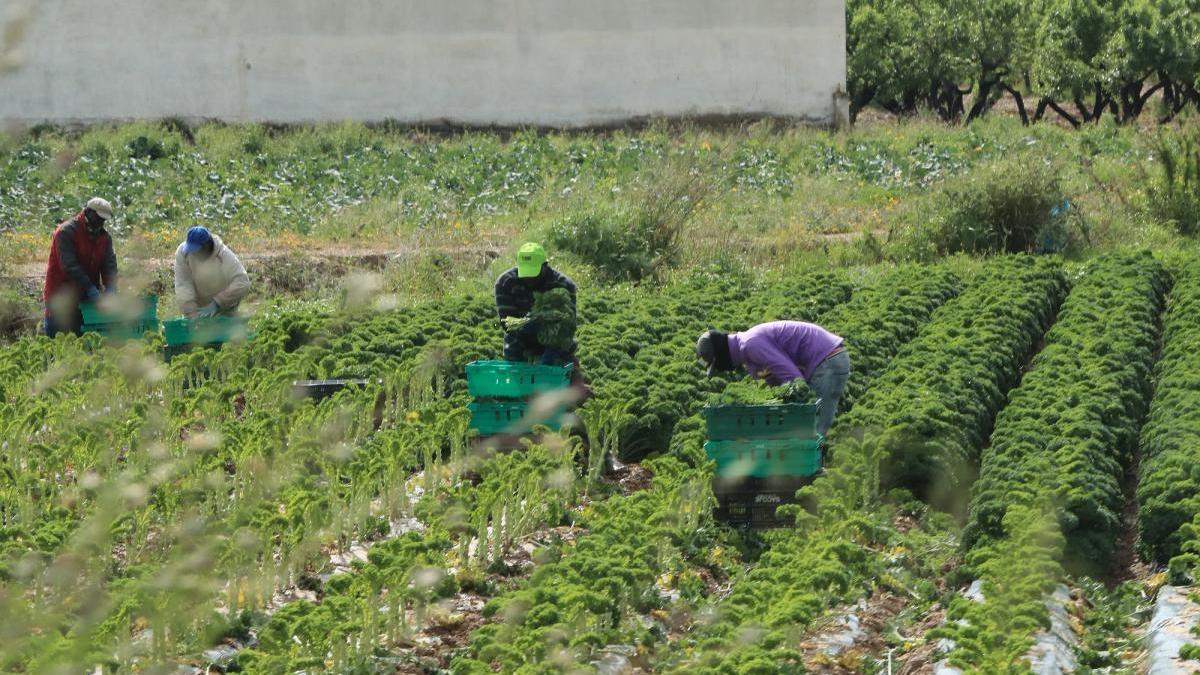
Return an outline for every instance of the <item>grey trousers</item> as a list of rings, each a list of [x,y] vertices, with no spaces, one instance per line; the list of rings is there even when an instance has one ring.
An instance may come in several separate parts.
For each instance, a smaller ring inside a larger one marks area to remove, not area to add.
[[[815,368],[808,383],[818,398],[818,411],[817,432],[824,437],[831,427],[846,386],[851,369],[849,353],[843,352],[825,360]]]

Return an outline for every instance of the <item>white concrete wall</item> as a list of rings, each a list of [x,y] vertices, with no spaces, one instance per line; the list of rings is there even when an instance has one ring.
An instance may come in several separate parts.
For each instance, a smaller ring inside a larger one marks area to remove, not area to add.
[[[645,116],[787,116],[826,124],[835,121],[835,92],[845,89],[845,0],[39,0],[23,43],[21,67],[0,77],[0,120],[10,123],[71,122],[174,116],[244,121],[396,120],[408,123],[568,127],[614,123]],[[31,0],[0,0],[3,5]]]

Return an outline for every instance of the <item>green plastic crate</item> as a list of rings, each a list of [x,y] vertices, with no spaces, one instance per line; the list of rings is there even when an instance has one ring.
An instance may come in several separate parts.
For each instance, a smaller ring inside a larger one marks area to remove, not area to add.
[[[523,401],[512,402],[475,402],[468,405],[471,415],[471,428],[478,430],[481,436],[487,436],[504,433],[518,435],[526,434],[532,431],[533,423],[525,418],[530,403]],[[560,408],[546,420],[540,423],[552,429],[561,427],[565,420],[565,409]]]
[[[707,406],[702,410],[707,424],[708,439],[715,441],[724,441],[746,439],[776,439],[815,440],[817,409],[815,404],[781,404],[777,405],[737,405]]]
[[[215,345],[235,341],[247,340],[252,336],[248,329],[247,319],[240,317],[215,316],[210,318],[193,320],[184,318],[163,321],[163,332],[167,346],[196,345]]]
[[[717,479],[734,480],[743,478],[806,477],[816,475],[822,469],[822,453],[819,440],[815,438],[809,440],[773,440],[767,439],[736,441],[707,441],[704,447],[707,456],[717,463]]]
[[[79,305],[83,325],[99,331],[102,326],[116,324],[122,324],[128,326],[155,326],[150,330],[155,330],[158,324],[157,309],[157,296],[151,295],[141,297],[142,306],[141,311],[135,314],[116,313],[102,309],[98,303],[83,302]]]
[[[570,364],[563,366],[534,365],[504,361],[474,361],[466,365],[466,373],[469,393],[475,398],[493,398],[520,399],[543,393],[560,390],[568,387],[574,366]]]
[[[86,323],[81,326],[81,332],[85,333],[94,332],[114,340],[133,340],[142,339],[146,332],[159,333],[160,325],[158,321],[147,323],[140,322],[135,324],[121,323],[108,323],[90,324]]]

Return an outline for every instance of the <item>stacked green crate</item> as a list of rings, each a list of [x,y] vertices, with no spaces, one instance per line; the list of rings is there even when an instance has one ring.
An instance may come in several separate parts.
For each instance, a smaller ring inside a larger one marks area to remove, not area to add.
[[[748,476],[764,478],[777,477],[811,477],[821,469],[821,440],[815,431],[816,406],[808,404],[783,404],[779,405],[749,405],[711,406],[704,409],[709,439],[705,445],[706,454],[717,463],[718,478],[735,479]]]
[[[716,520],[754,527],[774,527],[787,525],[786,520],[777,517],[777,506],[795,502],[795,491],[819,474],[823,465],[823,440],[816,432],[816,406],[809,404],[783,404],[779,405],[737,405],[709,406],[703,410],[709,437],[704,447],[706,455],[717,464],[713,491],[718,503],[714,513]]]
[[[535,423],[554,428],[564,424],[566,402],[553,400],[554,395],[568,388],[574,366],[570,364],[563,366],[534,365],[503,361],[476,361],[466,365],[468,391],[476,400],[468,406],[471,412],[471,428],[478,430],[482,437],[500,434],[522,435],[530,432]],[[540,402],[545,402],[547,409],[541,410]]]

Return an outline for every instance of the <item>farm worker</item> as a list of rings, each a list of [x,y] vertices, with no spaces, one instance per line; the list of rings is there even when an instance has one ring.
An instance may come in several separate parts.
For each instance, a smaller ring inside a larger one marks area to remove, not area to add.
[[[524,361],[530,355],[548,365],[562,364],[574,360],[574,348],[567,352],[545,347],[538,342],[538,324],[531,320],[515,330],[509,330],[504,319],[513,318],[520,319],[528,316],[533,308],[536,294],[559,288],[565,289],[570,293],[573,312],[577,292],[575,284],[566,276],[552,268],[547,262],[544,248],[538,243],[526,243],[518,250],[516,266],[503,273],[496,281],[495,290],[497,310],[504,332],[504,359],[511,361]]]
[[[176,300],[182,313],[189,319],[213,317],[218,314],[232,315],[249,290],[249,280],[244,267],[236,255],[218,236],[211,233],[204,227],[189,228],[185,241],[176,249],[174,267]]]
[[[95,302],[100,296],[102,288],[105,293],[115,293],[117,289],[117,263],[112,239],[105,226],[113,217],[113,207],[106,199],[92,198],[86,202],[81,212],[57,226],[53,239],[46,271],[43,296],[45,307],[45,332],[51,338],[61,332],[80,334],[82,324],[80,302]]]
[[[815,324],[796,321],[774,321],[755,326],[747,331],[729,334],[714,330],[707,331],[701,335],[697,344],[697,355],[707,366],[709,376],[720,371],[730,371],[740,366],[745,368],[751,376],[764,379],[772,386],[781,386],[802,377],[819,398],[817,432],[823,437],[831,427],[851,370],[850,360],[842,338]]]
[[[563,351],[543,346],[538,341],[538,327],[535,321],[529,321],[518,328],[510,330],[505,324],[505,318],[521,319],[529,316],[535,302],[535,294],[556,289],[565,289],[571,297],[570,313],[575,314],[577,290],[573,280],[549,266],[544,248],[540,244],[530,242],[521,246],[517,255],[517,265],[502,274],[496,281],[495,292],[497,311],[504,334],[504,346],[503,353],[505,360],[524,362],[530,355],[545,365],[557,365],[572,363],[571,385],[581,402],[591,395],[575,352],[574,342],[569,350]]]

